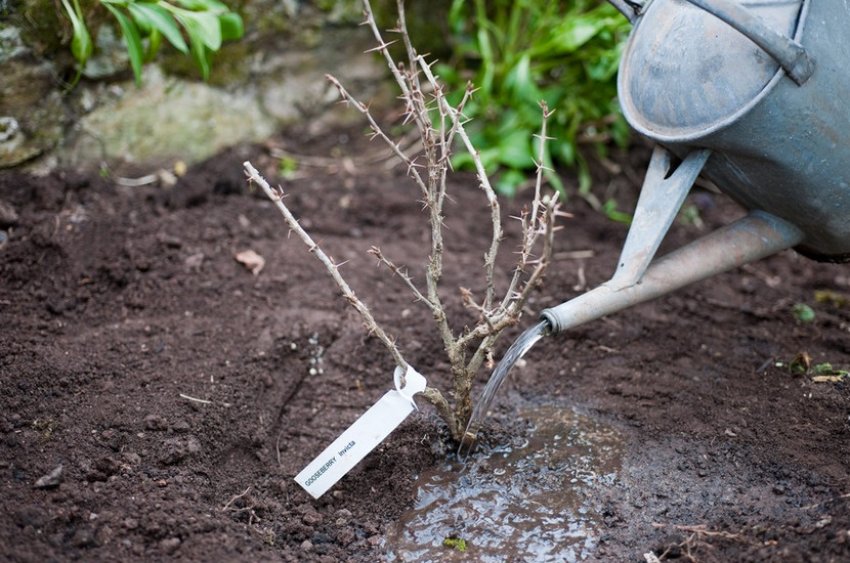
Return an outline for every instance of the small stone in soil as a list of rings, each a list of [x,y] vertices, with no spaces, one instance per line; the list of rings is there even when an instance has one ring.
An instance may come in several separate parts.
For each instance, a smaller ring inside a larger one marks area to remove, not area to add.
[[[176,433],[185,433],[190,431],[191,427],[187,421],[183,420],[179,420],[174,422],[172,426],[172,430]]]
[[[342,529],[337,532],[336,537],[337,543],[343,546],[347,546],[356,540],[356,535],[354,531],[349,527],[347,527]]]
[[[0,227],[5,228],[16,226],[18,223],[19,217],[15,209],[9,203],[0,200]]]
[[[195,272],[200,270],[203,264],[205,257],[204,253],[196,253],[187,257],[184,261],[184,265],[185,269],[189,272]]]
[[[315,511],[311,511],[303,514],[302,520],[305,525],[311,526],[315,526],[321,523],[323,519],[322,515]]]
[[[159,415],[155,414],[148,414],[144,419],[145,429],[153,431],[159,431],[167,429],[167,422],[165,418]]]
[[[130,530],[135,530],[139,525],[139,521],[133,518],[126,518],[123,522],[122,524],[125,529]]]
[[[163,441],[164,450],[159,459],[160,462],[166,465],[173,465],[178,463],[191,456],[198,454],[202,450],[200,441],[195,436],[189,436],[185,438],[174,438]]]
[[[309,540],[304,540],[301,544],[301,549],[308,552],[312,550],[313,549],[313,545],[311,541]]]
[[[180,538],[173,537],[161,540],[159,544],[161,550],[167,553],[172,553],[180,546],[181,542]]]
[[[41,477],[35,482],[34,487],[40,489],[56,488],[62,481],[63,471],[63,466],[61,463],[49,473]]]

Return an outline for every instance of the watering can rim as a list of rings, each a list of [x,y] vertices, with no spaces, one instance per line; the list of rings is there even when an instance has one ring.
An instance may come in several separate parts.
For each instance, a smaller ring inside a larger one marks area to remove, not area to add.
[[[636,109],[629,95],[626,83],[628,72],[622,62],[626,62],[633,47],[632,37],[638,34],[646,12],[642,12],[633,22],[633,29],[629,40],[621,57],[621,67],[617,80],[618,96],[622,113],[632,128],[641,134],[661,143],[692,143],[709,136],[738,122],[772,92],[783,78],[787,76],[786,71],[780,66],[771,78],[759,92],[737,110],[707,126],[685,128],[677,129],[675,133],[666,128],[653,128]],[[793,40],[800,42],[805,32],[811,0],[800,0],[800,12]],[[649,2],[644,8],[649,8],[654,2]]]

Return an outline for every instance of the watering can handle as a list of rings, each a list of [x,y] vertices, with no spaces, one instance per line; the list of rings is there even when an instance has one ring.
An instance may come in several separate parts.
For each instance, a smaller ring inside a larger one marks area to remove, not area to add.
[[[635,20],[640,13],[642,3],[628,0],[608,0],[610,4],[614,6],[619,11],[628,19],[630,23],[634,23]]]
[[[813,59],[802,45],[770,28],[757,16],[741,5],[735,0],[685,0],[706,11],[725,22],[755,43],[777,61],[790,77],[799,85],[803,85],[812,75],[815,67]]]
[[[711,151],[707,149],[700,149],[690,152],[675,169],[671,171],[673,158],[670,152],[658,144],[653,152],[628,234],[618,262],[617,270],[612,278],[606,285],[616,291],[627,288],[639,283],[686,198],[697,177],[710,156]]]

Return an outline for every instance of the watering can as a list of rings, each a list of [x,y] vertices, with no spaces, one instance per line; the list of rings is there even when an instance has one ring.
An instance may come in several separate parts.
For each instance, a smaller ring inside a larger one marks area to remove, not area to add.
[[[618,94],[624,117],[637,132],[656,142],[628,234],[614,276],[601,286],[541,313],[542,321],[522,334],[506,352],[475,407],[459,447],[460,456],[471,451],[492,398],[512,365],[544,334],[554,334],[670,292],[697,281],[790,248],[816,260],[850,262],[850,61],[850,0],[608,0],[634,23],[618,73]],[[700,173],[749,210],[749,214],[657,260],[654,255]]]
[[[668,293],[686,285],[789,248],[814,259],[836,262],[850,262],[850,31],[850,3],[846,0],[665,0],[609,0],[634,24],[617,75],[619,99],[625,118],[636,131],[657,143],[649,164],[632,223],[613,278],[601,286],[541,314],[552,334]],[[746,216],[654,261],[656,251],[700,173],[750,211]]]

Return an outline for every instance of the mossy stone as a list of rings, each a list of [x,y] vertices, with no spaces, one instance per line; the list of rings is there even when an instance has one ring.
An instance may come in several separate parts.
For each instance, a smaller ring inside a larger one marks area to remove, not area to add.
[[[0,68],[0,114],[3,124],[0,134],[0,168],[11,167],[27,161],[56,146],[61,137],[66,116],[61,93],[56,87],[56,78],[52,65],[40,60],[20,42],[20,36],[7,28],[1,31]]]

